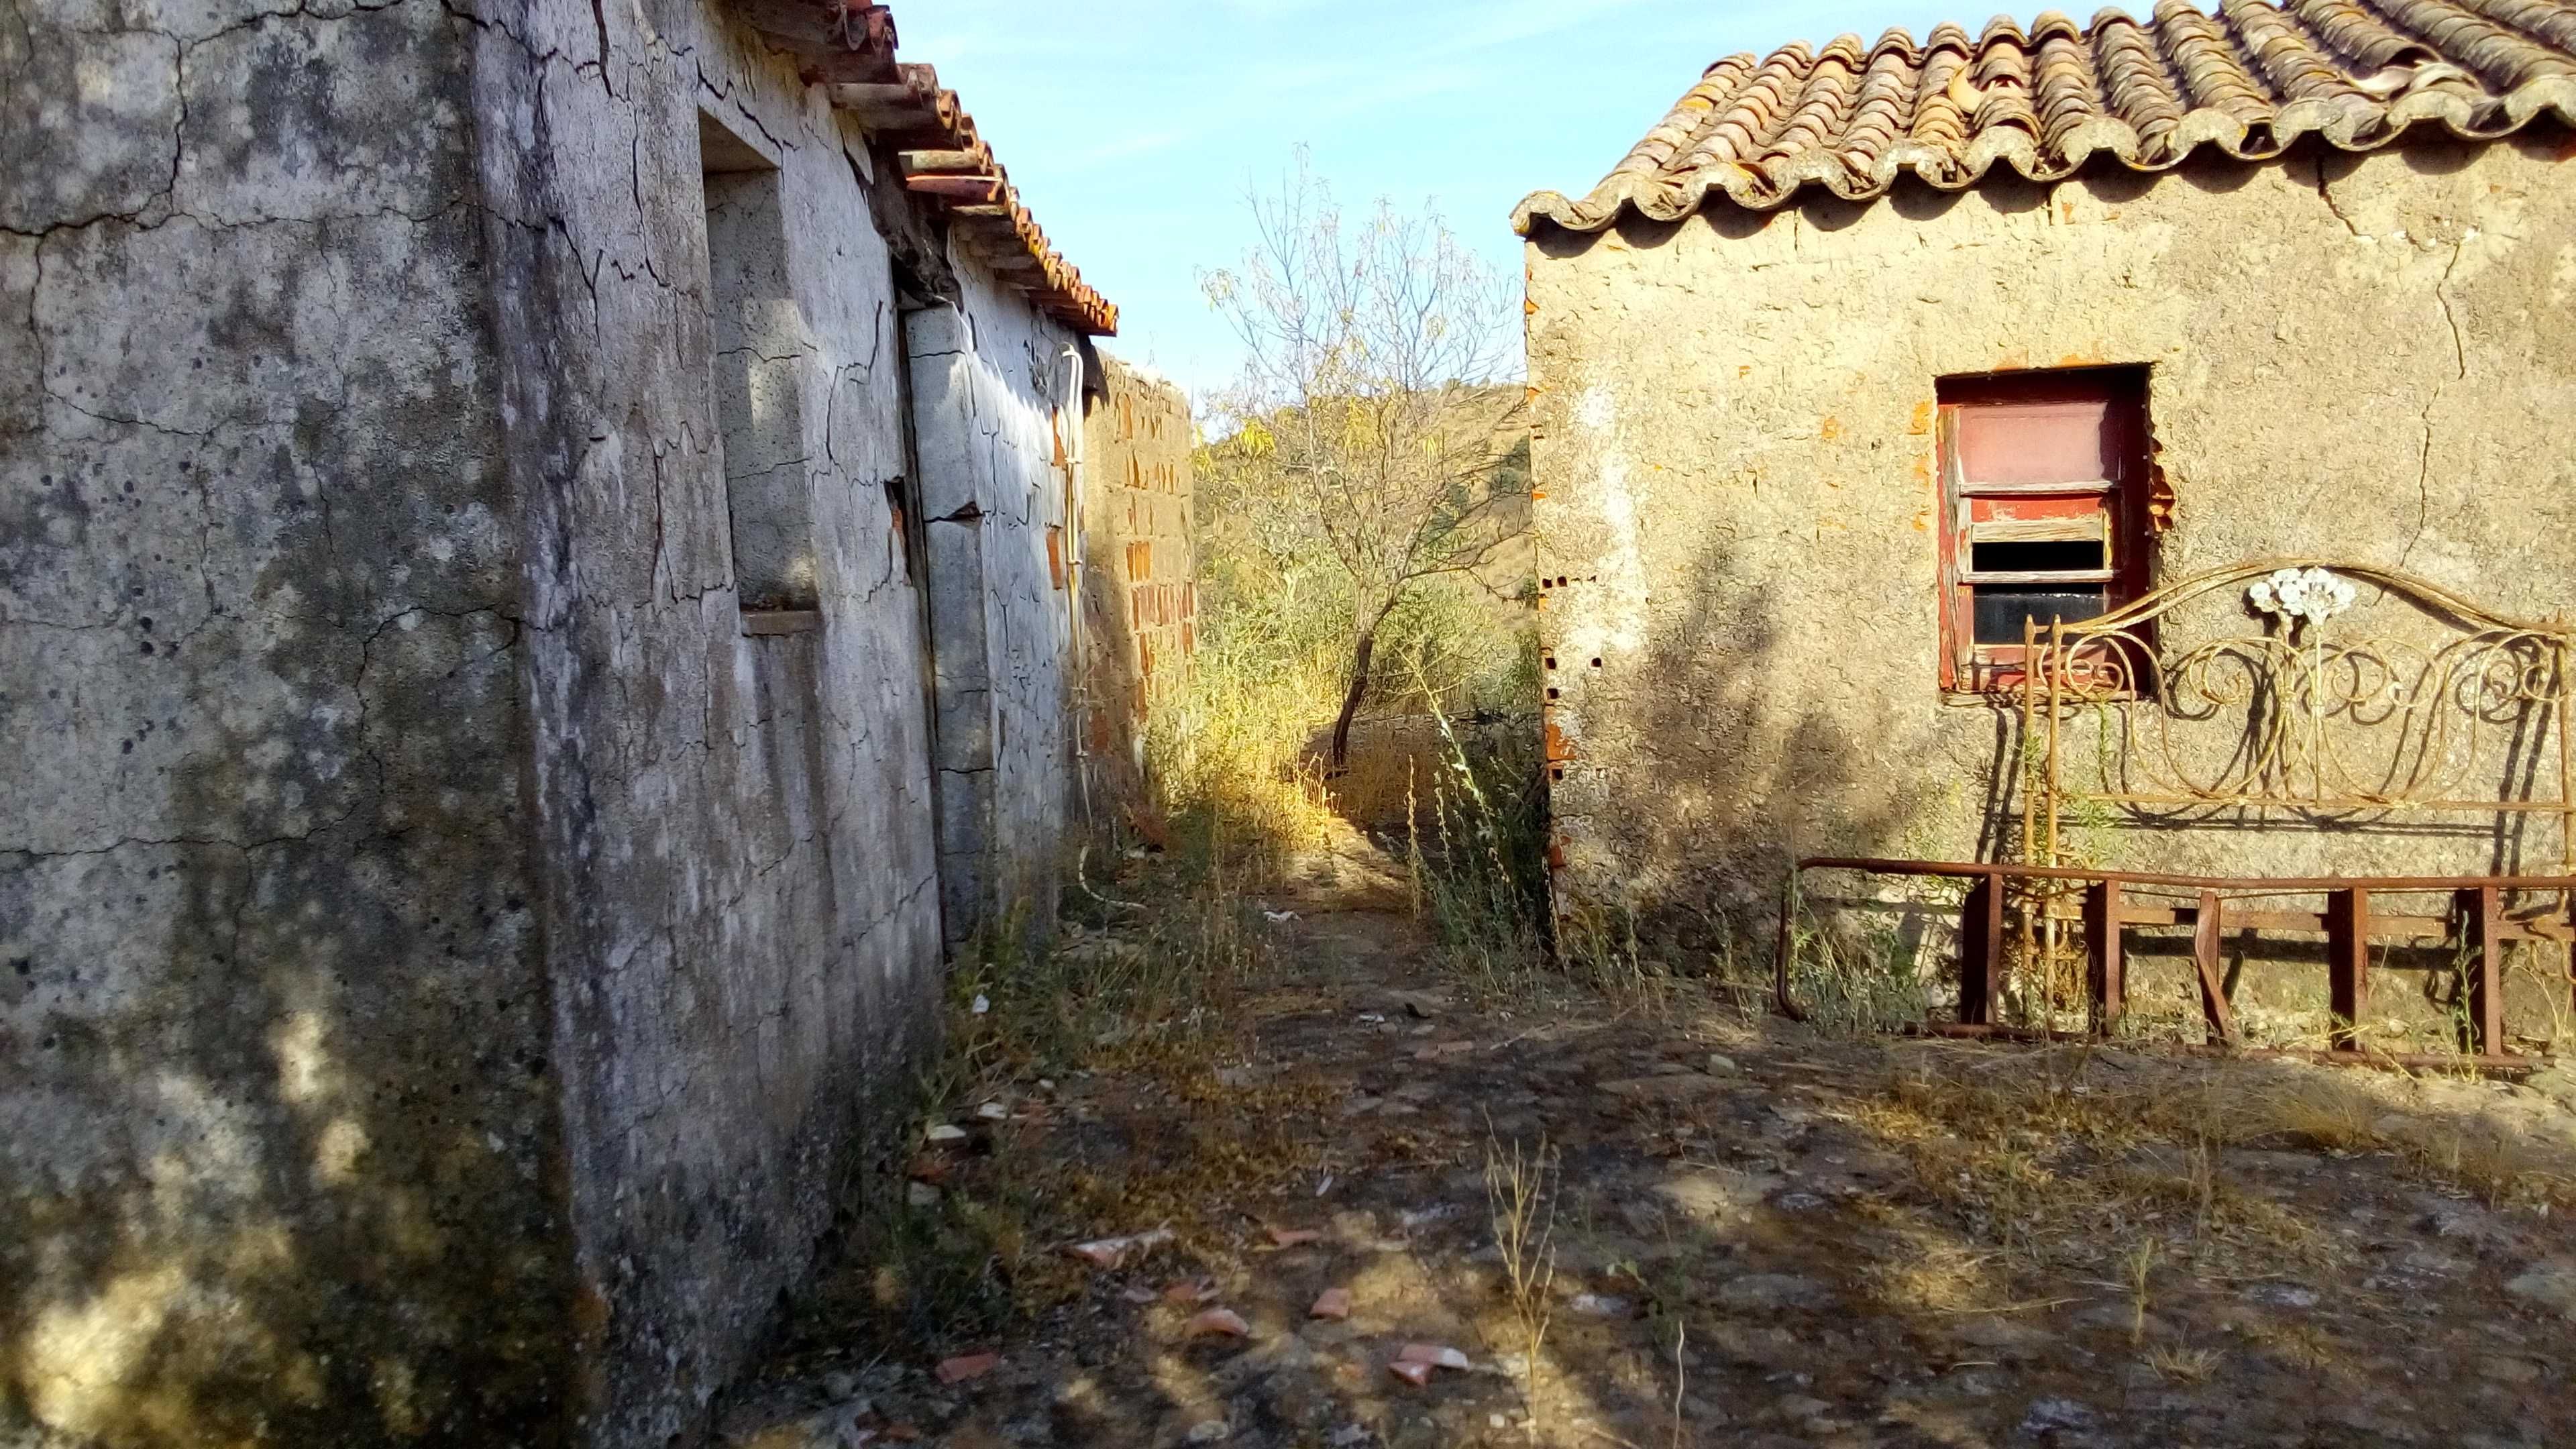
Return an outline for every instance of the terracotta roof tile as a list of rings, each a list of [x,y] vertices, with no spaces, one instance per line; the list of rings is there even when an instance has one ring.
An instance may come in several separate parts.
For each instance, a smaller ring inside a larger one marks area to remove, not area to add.
[[[896,30],[889,7],[864,0],[730,0],[733,7],[773,46],[797,59],[804,81],[824,88],[834,108],[853,116],[865,130],[896,149],[902,184],[915,200],[948,216],[953,238],[1042,311],[1091,335],[1115,334],[1118,312],[1050,245],[954,91],[942,88],[931,65],[896,62]]]
[[[2043,12],[2026,27],[1997,15],[1975,36],[1956,23],[1939,24],[1921,42],[1895,28],[1870,43],[1847,33],[1818,48],[1795,42],[1763,58],[1741,53],[1718,61],[1591,192],[1579,200],[1544,191],[1523,200],[1513,221],[1524,234],[1541,218],[1571,230],[1602,230],[1627,211],[1669,221],[1716,202],[1764,210],[1782,205],[1810,181],[1854,201],[1883,196],[1904,173],[1947,191],[2003,174],[2055,181],[2100,155],[2136,171],[2167,170],[2206,145],[2238,160],[2267,160],[2310,133],[2345,151],[2371,150],[2426,122],[2466,139],[2500,138],[2545,113],[2576,126],[2576,0],[2222,0],[2215,15],[2185,0],[2162,0],[2145,21],[2105,8],[2082,27],[2060,11]]]

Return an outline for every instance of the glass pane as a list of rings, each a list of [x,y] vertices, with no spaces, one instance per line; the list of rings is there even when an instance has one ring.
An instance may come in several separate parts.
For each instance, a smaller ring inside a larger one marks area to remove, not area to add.
[[[1972,545],[1972,572],[1997,572],[2074,571],[2100,570],[2105,567],[2103,541],[2096,540],[1977,542]]]
[[[1974,588],[1974,641],[1979,644],[2022,644],[2025,618],[2034,622],[2043,636],[2052,620],[2076,623],[2105,613],[2106,591],[2102,585],[2086,587],[2048,587],[1978,586]]]

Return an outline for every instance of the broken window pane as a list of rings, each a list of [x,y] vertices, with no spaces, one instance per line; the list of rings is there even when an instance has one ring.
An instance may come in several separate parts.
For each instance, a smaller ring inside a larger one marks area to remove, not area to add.
[[[1971,570],[1980,573],[2019,572],[2068,572],[2095,571],[2105,568],[2105,543],[2098,538],[2090,540],[2034,541],[1976,541],[1972,546]]]
[[[2025,618],[2034,622],[2043,638],[2051,622],[2058,620],[2071,624],[2094,618],[2107,611],[2105,586],[2012,587],[1980,586],[1974,590],[1974,641],[1979,644],[2022,644]]]

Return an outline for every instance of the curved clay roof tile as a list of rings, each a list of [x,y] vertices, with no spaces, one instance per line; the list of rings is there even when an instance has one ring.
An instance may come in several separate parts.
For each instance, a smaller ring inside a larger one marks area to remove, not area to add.
[[[2273,157],[2304,134],[2350,152],[2382,147],[2414,125],[2438,125],[2462,139],[2494,140],[2545,116],[2576,127],[2576,0],[2223,0],[2216,16],[2185,0],[2162,0],[2144,21],[2107,7],[2081,33],[2054,11],[2024,30],[1999,16],[1976,41],[1955,22],[1935,26],[1918,49],[1903,30],[1890,30],[1865,49],[1855,36],[1722,61],[1581,201],[1542,191],[1521,203],[1514,225],[1600,230],[1628,210],[1666,221],[1717,201],[1759,210],[1784,204],[1811,180],[1855,200],[1883,195],[1906,173],[1933,187],[1956,190],[2005,173],[2052,181],[2100,154],[2142,172],[2170,168],[2204,145],[2244,161]]]
[[[1929,53],[1919,74],[1916,106],[1910,132],[1912,139],[1922,145],[1942,152],[1955,152],[1965,147],[1968,131],[1968,110],[1952,94],[1952,85],[1965,75],[1966,61],[1959,53],[1945,49]]]
[[[1915,74],[1911,62],[1902,52],[1880,52],[1863,78],[1842,134],[1834,140],[1834,149],[1847,163],[1870,166],[1908,129],[1915,93]]]
[[[1847,31],[1834,37],[1818,53],[1818,60],[1839,59],[1855,71],[1866,65],[1870,49],[1860,35]]]
[[[2224,0],[2223,11],[2237,27],[2245,48],[2252,52],[2258,69],[2277,92],[2295,100],[2335,100],[2360,94],[2350,80],[2283,10],[2262,0]]]
[[[2080,38],[2084,32],[2067,13],[2052,9],[2041,12],[2033,21],[2029,30],[2029,40],[2036,46],[2055,36]]]
[[[2058,30],[2041,43],[2035,66],[2035,108],[2041,123],[2043,139],[2055,144],[2072,130],[2102,114],[2098,87],[2091,60],[2091,49],[2078,35]]]
[[[2467,7],[2487,19],[2511,27],[2563,51],[2576,51],[2576,5],[2559,0],[2461,0]]]
[[[2437,60],[2439,54],[2414,36],[2395,29],[2349,0],[2291,0],[2289,10],[2351,72],[2367,75],[2395,64],[2412,64]]]
[[[2002,37],[1984,45],[1971,63],[1969,73],[1971,80],[1981,88],[1999,82],[2028,86],[2031,76],[2028,52],[2016,37]]]
[[[2469,69],[2499,93],[2547,76],[2576,76],[2576,58],[2560,53],[2444,0],[2373,0],[2373,7],[2431,42],[2445,57]]]
[[[2269,118],[2271,108],[2251,73],[2246,69],[2217,19],[2189,5],[2186,0],[2167,0],[2158,6],[2156,29],[2166,60],[2181,77],[2186,98],[2192,110],[2216,110],[2239,122]]]
[[[1870,47],[1872,60],[1891,52],[1902,54],[1911,65],[1919,59],[1920,50],[1910,33],[1904,27],[1888,27]]]
[[[2134,129],[2148,155],[2161,154],[2165,141],[2175,132],[2187,110],[2174,80],[2147,32],[2132,21],[2095,28],[2096,67],[2108,111]]]

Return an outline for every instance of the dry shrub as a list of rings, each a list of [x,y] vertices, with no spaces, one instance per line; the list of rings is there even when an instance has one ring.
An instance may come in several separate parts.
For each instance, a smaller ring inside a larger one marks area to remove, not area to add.
[[[1874,1299],[1891,1309],[1952,1315],[2007,1307],[2008,1294],[1994,1270],[1992,1255],[1973,1253],[1953,1243],[1915,1239],[1904,1243],[1904,1255],[1869,1265],[1862,1273]]]
[[[1523,1395],[1535,1426],[1539,1416],[1538,1375],[1544,1360],[1544,1342],[1552,1321],[1556,1267],[1555,1231],[1561,1174],[1560,1160],[1543,1136],[1534,1152],[1526,1152],[1517,1139],[1506,1149],[1488,1133],[1484,1177],[1489,1205],[1489,1223],[1504,1269],[1504,1281],[1519,1332],[1519,1348],[1530,1368]]]
[[[1321,769],[1307,746],[1331,717],[1338,684],[1330,667],[1311,649],[1301,653],[1256,636],[1219,639],[1199,655],[1176,687],[1155,702],[1148,719],[1147,746],[1151,776],[1188,856],[1206,868],[1233,872],[1255,884],[1276,874],[1286,861],[1327,841],[1333,820]]]
[[[1406,827],[1409,805],[1429,788],[1440,769],[1443,755],[1440,733],[1432,716],[1410,715],[1366,717],[1354,726],[1346,767],[1329,782],[1332,804],[1339,815],[1365,830],[1400,831]],[[1322,754],[1323,741],[1316,741],[1316,754]]]
[[[1547,959],[1546,807],[1533,728],[1523,729],[1506,717],[1499,732],[1484,732],[1435,714],[1429,718],[1444,749],[1407,803],[1408,858],[1414,898],[1449,964],[1488,989],[1526,978]]]
[[[2229,1092],[2216,1108],[2219,1119],[2214,1125],[2227,1141],[2240,1142],[2269,1140],[2277,1144],[2326,1151],[2368,1151],[2383,1145],[2374,1125],[2391,1107],[2370,1088],[2370,1084],[2340,1074],[2302,1073],[2283,1080],[2268,1080],[2245,1090]]]
[[[2195,1385],[2204,1382],[2211,1377],[2222,1361],[2215,1351],[2172,1345],[2159,1345],[2148,1350],[2144,1357],[2146,1365],[2161,1377],[2172,1382]]]

